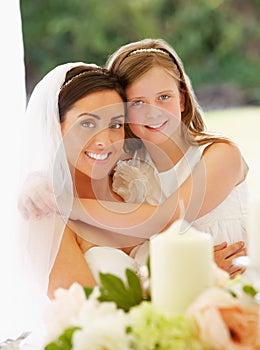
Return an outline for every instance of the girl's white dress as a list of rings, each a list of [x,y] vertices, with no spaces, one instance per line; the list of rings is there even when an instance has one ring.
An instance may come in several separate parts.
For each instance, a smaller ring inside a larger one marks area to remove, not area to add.
[[[202,232],[210,233],[212,235],[214,244],[218,244],[225,241],[229,244],[239,241],[246,241],[246,225],[248,193],[247,183],[244,181],[233,189],[223,202],[207,214],[193,222],[192,226]],[[198,147],[193,146],[189,148],[185,155],[174,167],[167,171],[159,174],[159,175],[165,196],[168,197],[176,190],[176,181],[171,181],[177,178],[177,186],[179,187],[188,177],[191,173],[194,167],[200,159],[205,148],[208,144]]]
[[[115,191],[121,195],[127,201],[143,200],[154,205],[157,197],[157,204],[172,194],[186,180],[201,157],[204,149],[208,145],[204,145],[199,147],[191,146],[183,157],[174,167],[167,171],[161,173],[151,172],[148,168],[147,164],[152,164],[148,156],[145,163],[139,162],[135,159],[134,161],[120,161],[114,175]],[[191,225],[201,232],[211,233],[215,245],[225,241],[229,244],[239,241],[246,241],[247,195],[248,197],[247,183],[244,181],[233,189],[223,202],[210,212],[197,220]],[[95,278],[98,280],[98,271],[110,272],[124,278],[125,268],[128,267],[139,273],[142,265],[146,264],[149,253],[149,242],[147,241],[134,249],[129,256],[118,249],[107,247],[96,247],[92,248],[85,253],[86,258]],[[164,195],[159,196],[158,179]]]

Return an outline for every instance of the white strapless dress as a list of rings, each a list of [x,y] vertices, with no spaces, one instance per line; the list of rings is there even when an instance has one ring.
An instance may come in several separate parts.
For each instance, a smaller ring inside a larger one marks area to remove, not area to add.
[[[125,270],[128,268],[134,271],[142,279],[146,277],[143,274],[143,266],[147,265],[149,254],[149,241],[146,241],[142,244],[137,246],[133,249],[129,255],[117,248],[100,246],[90,248],[84,255],[87,262],[95,280],[99,283],[99,272],[106,273],[110,273],[115,275],[119,277],[126,282]]]
[[[243,181],[233,189],[227,197],[216,207],[211,211],[198,219],[192,223],[193,227],[202,232],[211,234],[215,245],[225,242],[229,244],[239,241],[247,241],[246,223],[248,211],[248,189],[247,182]],[[167,171],[159,174],[164,195],[167,198],[186,180],[191,173],[193,169],[200,159],[204,150],[207,145],[203,145],[199,147],[190,147],[185,155],[174,167]]]

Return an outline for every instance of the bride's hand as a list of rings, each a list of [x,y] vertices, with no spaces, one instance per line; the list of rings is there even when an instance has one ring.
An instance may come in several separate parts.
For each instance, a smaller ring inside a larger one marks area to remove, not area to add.
[[[22,215],[26,219],[40,219],[46,216],[54,214],[57,210],[55,198],[51,185],[47,178],[43,174],[35,172],[28,176],[24,183],[21,191],[18,197],[18,208]]]
[[[226,242],[224,242],[218,245],[214,246],[214,258],[217,265],[224,270],[229,273],[230,277],[233,278],[238,274],[242,274],[245,270],[244,268],[239,267],[232,264],[233,259],[238,258],[236,257],[245,256],[246,254],[246,250],[244,241],[240,241],[235,243],[229,245],[228,246]]]

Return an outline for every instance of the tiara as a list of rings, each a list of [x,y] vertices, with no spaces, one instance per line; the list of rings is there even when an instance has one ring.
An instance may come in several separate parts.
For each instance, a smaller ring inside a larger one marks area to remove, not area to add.
[[[101,70],[103,69],[98,70],[100,69],[94,69],[92,70],[85,70],[85,71],[78,74],[74,76],[65,83],[62,85],[60,90],[61,90],[67,86],[73,81],[79,77],[83,75],[86,75],[88,73],[98,73],[103,72],[101,73],[106,74]]]
[[[62,89],[64,88],[68,85],[74,80],[80,76],[86,73],[86,71],[83,72],[78,74],[74,76],[61,86],[61,90]]]
[[[165,55],[170,56],[168,52],[161,49],[155,48],[140,48],[142,49],[137,49],[135,50],[130,52],[128,56],[129,56],[140,53],[151,53],[149,52],[156,53],[161,53]]]

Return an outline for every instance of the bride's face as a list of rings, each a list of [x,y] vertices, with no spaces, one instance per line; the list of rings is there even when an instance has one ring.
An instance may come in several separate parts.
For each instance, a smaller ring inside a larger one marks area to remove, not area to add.
[[[124,141],[124,107],[123,102],[119,94],[113,90],[105,90],[92,93],[77,101],[69,111],[65,114],[65,118],[61,125],[62,134],[69,165],[93,179],[100,179],[107,176],[116,163],[122,153]]]

